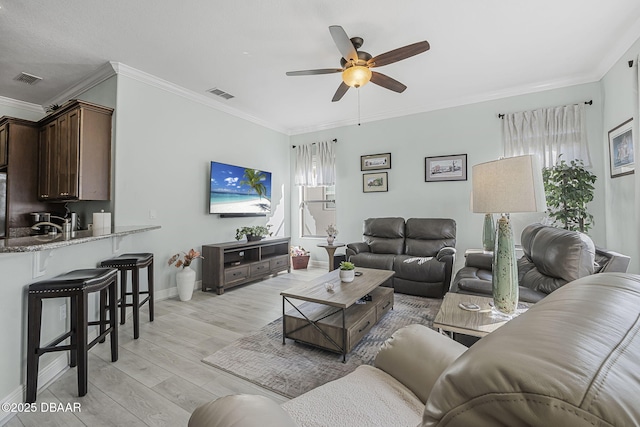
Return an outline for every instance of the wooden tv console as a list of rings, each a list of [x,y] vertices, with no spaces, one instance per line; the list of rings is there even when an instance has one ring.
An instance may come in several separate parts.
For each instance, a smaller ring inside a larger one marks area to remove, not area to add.
[[[223,294],[225,289],[253,281],[258,280],[285,270],[290,271],[290,238],[269,238],[258,241],[243,241],[204,245],[202,246],[203,265],[202,290],[215,289],[219,295]]]

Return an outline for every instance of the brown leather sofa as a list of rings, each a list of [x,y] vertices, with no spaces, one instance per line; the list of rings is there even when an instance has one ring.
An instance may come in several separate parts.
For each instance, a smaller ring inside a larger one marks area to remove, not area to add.
[[[428,297],[441,298],[449,289],[455,257],[456,231],[456,222],[452,219],[412,218],[406,220],[398,217],[370,218],[364,221],[363,241],[347,244],[346,255],[347,259],[359,267],[394,270],[396,274],[382,286],[393,287],[395,292]]]
[[[637,401],[640,390],[640,319],[640,276],[617,273],[602,273],[588,276],[564,286],[468,349],[445,336],[422,325],[411,325],[397,331],[382,347],[375,361],[375,368],[364,364],[343,378],[328,383],[287,402],[280,406],[266,397],[245,395],[227,396],[198,407],[191,416],[189,427],[235,427],[340,426],[359,427],[382,426],[458,427],[541,426],[640,426],[640,406]]]
[[[522,249],[524,254],[518,261],[519,301],[535,303],[569,282],[592,274],[604,272],[626,272],[630,261],[629,257],[615,252],[596,247],[591,239],[585,234],[566,230],[540,224],[531,224],[524,229],[521,237]],[[457,272],[451,286],[451,292],[488,296],[492,294],[492,254],[473,253],[467,255],[465,266]]]

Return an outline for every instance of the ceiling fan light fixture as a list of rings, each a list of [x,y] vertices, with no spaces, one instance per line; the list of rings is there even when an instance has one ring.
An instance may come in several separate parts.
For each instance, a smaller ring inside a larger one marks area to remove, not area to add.
[[[372,72],[369,68],[365,66],[355,65],[344,70],[342,74],[342,78],[345,84],[351,87],[359,88],[359,87],[363,86],[369,82],[372,76]]]

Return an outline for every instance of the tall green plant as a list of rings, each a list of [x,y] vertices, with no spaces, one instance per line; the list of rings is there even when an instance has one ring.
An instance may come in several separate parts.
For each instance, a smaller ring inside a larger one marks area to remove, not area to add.
[[[568,163],[560,159],[555,166],[543,169],[544,186],[549,216],[553,219],[555,224],[561,224],[564,229],[575,231],[586,232],[593,226],[593,216],[587,211],[586,204],[593,200],[594,185],[597,176],[585,169],[584,164],[581,160],[572,160]]]

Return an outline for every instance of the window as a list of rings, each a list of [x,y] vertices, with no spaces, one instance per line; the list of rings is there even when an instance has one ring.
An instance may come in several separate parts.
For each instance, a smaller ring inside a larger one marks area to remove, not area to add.
[[[301,237],[326,237],[326,229],[329,224],[336,224],[335,186],[318,187],[304,186],[300,186],[300,215]]]

